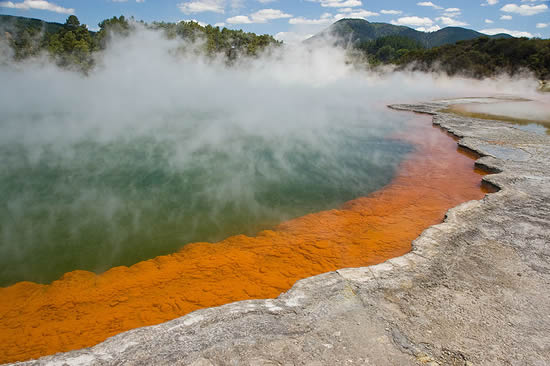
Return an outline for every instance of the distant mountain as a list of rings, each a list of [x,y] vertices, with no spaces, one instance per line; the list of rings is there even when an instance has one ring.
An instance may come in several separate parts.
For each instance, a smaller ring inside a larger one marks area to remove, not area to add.
[[[0,33],[8,32],[12,33],[27,28],[33,28],[38,30],[42,30],[47,33],[55,33],[63,28],[63,24],[51,22],[47,22],[39,19],[22,17],[16,16],[4,15],[0,15]],[[4,34],[0,34],[0,38],[1,36]]]
[[[447,27],[434,32],[421,32],[405,26],[399,26],[386,23],[372,23],[362,19],[341,19],[323,31],[305,41],[311,43],[329,36],[336,38],[336,42],[341,45],[352,44],[373,40],[386,36],[395,35],[409,38],[419,42],[427,48],[435,47],[447,44],[452,44],[462,40],[468,40],[485,36],[492,38],[514,38],[510,35],[506,34],[498,34],[490,36],[484,34],[473,30],[457,27]]]

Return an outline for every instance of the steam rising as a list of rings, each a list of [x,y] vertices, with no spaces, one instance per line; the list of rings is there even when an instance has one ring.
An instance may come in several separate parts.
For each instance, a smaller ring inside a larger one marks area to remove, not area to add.
[[[373,74],[347,63],[345,50],[327,47],[274,49],[257,59],[242,59],[229,68],[222,60],[207,59],[194,52],[178,52],[195,47],[180,40],[165,40],[159,32],[140,30],[128,38],[115,39],[98,61],[98,67],[88,76],[61,70],[44,60],[13,64],[0,60],[0,125],[0,153],[3,162],[0,176],[0,286],[21,280],[50,281],[73,268],[102,271],[114,265],[127,264],[174,251],[189,241],[216,240],[237,233],[253,234],[285,219],[336,206],[345,201],[366,194],[388,183],[402,157],[414,148],[391,137],[404,126],[407,115],[386,110],[385,105],[446,97],[475,96],[509,93],[531,96],[534,80],[464,80],[435,75],[404,73]]]

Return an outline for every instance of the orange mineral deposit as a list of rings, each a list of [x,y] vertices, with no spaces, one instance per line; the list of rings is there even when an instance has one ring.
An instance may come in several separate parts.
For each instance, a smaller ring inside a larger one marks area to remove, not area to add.
[[[181,316],[198,309],[246,299],[272,298],[289,289],[297,280],[340,268],[372,265],[406,253],[411,250],[411,242],[426,228],[441,221],[449,208],[469,200],[482,198],[486,192],[480,186],[482,172],[475,170],[471,156],[457,152],[456,142],[438,128],[431,126],[430,117],[416,115],[410,123],[410,129],[405,135],[396,137],[411,142],[415,147],[400,166],[396,176],[390,184],[371,195],[353,200],[336,209],[308,215],[283,223],[273,230],[263,231],[255,237],[240,235],[231,237],[218,243],[195,243],[184,246],[179,252],[138,263],[130,267],[117,267],[99,275],[83,271],[71,272],[49,285],[21,282],[0,290],[0,362],[23,360],[94,345],[113,335],[133,328],[156,324]]]

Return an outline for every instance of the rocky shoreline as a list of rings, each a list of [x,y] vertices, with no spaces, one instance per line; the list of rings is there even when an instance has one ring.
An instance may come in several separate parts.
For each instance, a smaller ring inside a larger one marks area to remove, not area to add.
[[[434,102],[415,105],[392,105],[394,109],[433,114],[433,123],[460,138],[458,144],[483,156],[475,164],[496,173],[483,177],[484,181],[500,188],[499,192],[488,195],[480,201],[470,201],[448,211],[444,223],[430,227],[413,242],[413,250],[408,254],[371,267],[344,269],[300,280],[293,288],[276,299],[245,301],[197,311],[183,317],[155,326],[140,328],[117,335],[94,347],[46,357],[20,365],[109,365],[113,364],[174,365],[372,365],[545,365],[550,363],[550,180],[550,136],[523,131],[497,121],[480,120],[440,112],[449,102]]]

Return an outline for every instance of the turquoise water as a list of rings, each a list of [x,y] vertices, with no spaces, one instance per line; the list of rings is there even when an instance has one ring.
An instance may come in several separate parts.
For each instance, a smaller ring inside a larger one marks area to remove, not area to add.
[[[210,124],[207,116],[197,121],[176,120],[151,128],[104,139],[93,132],[57,142],[36,140],[5,141],[0,144],[0,158],[3,162],[0,172],[0,286],[24,280],[46,283],[58,278],[65,272],[77,269],[101,272],[113,266],[126,265],[176,251],[187,243],[199,241],[215,242],[231,235],[243,233],[251,235],[291,218],[330,208],[378,189],[390,181],[398,164],[411,147],[390,137],[401,125],[399,121],[374,126],[359,118],[350,123],[323,126],[317,130],[299,128],[272,136],[236,127],[221,128],[219,124]],[[204,131],[223,131],[219,138],[203,140]]]

